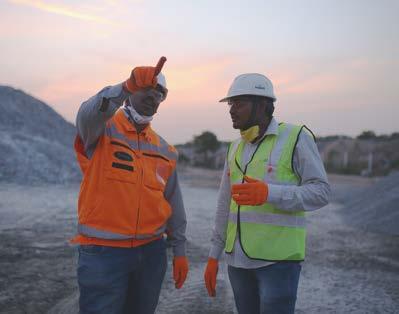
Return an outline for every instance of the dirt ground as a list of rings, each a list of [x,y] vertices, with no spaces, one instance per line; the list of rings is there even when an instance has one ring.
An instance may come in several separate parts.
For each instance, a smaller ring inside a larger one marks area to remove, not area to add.
[[[68,239],[74,234],[76,223],[75,216],[78,185],[58,186],[26,187],[16,185],[0,184],[0,313],[77,313],[76,248],[68,244]],[[340,207],[346,199],[366,186],[372,184],[373,180],[354,177],[330,176],[333,191],[332,204],[308,215],[308,227],[307,258],[303,265],[298,294],[297,313],[396,313],[399,308],[399,237],[361,231],[343,224]],[[188,254],[190,261],[190,274],[182,290],[175,290],[171,278],[171,259],[162,290],[157,313],[235,313],[233,297],[223,262],[218,276],[217,297],[213,299],[207,297],[202,278],[209,247],[209,240],[215,208],[220,172],[184,169],[180,173],[188,219]]]

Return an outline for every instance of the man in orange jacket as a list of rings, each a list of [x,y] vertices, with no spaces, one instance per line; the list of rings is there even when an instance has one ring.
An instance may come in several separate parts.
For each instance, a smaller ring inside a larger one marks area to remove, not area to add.
[[[161,71],[166,58],[162,57],[156,67],[137,67],[132,70],[131,75],[126,81],[118,85],[106,87],[81,105],[76,120],[78,134],[75,141],[75,149],[78,161],[83,173],[78,205],[78,234],[72,241],[79,244],[79,257],[77,273],[80,292],[79,304],[81,313],[154,313],[158,300],[167,265],[166,247],[168,242],[173,248],[173,276],[176,288],[181,289],[188,272],[188,262],[185,252],[185,244],[186,216],[176,171],[177,151],[151,128],[150,123],[160,104],[167,96],[166,80]]]

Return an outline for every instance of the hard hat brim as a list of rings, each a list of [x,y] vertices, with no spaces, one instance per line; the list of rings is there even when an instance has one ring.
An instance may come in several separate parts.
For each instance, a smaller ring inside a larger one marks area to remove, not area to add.
[[[230,99],[235,97],[247,95],[248,96],[258,96],[273,99],[271,100],[276,101],[276,99],[277,98],[268,96],[255,94],[242,93],[238,93],[238,94],[228,96],[218,101],[221,102],[226,102]]]

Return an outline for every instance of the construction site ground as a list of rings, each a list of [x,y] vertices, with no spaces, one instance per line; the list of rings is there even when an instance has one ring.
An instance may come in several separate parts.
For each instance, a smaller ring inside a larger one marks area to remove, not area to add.
[[[78,289],[76,279],[77,250],[75,246],[69,244],[69,239],[74,235],[76,226],[76,208],[79,185],[47,185],[32,187],[1,183],[0,191],[0,313],[78,313]],[[296,313],[395,313],[399,307],[399,236],[367,231],[347,224],[342,209],[347,200],[375,182],[371,179],[357,177],[329,176],[333,190],[330,204],[324,208],[308,214],[308,233],[306,261],[302,265]],[[235,313],[234,301],[225,266],[222,261],[218,277],[216,298],[208,298],[203,281],[203,273],[208,253],[213,219],[216,207],[217,193],[220,171],[186,168],[180,170],[181,184],[188,217],[187,235],[190,272],[184,287],[179,291],[174,288],[171,271],[171,256],[169,251],[169,264],[156,313]]]

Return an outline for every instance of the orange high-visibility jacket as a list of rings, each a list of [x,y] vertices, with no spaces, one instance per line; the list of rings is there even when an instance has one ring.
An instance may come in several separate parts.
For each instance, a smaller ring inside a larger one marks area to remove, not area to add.
[[[86,157],[81,140],[78,135],[75,142],[75,150],[83,175],[78,204],[78,233],[84,236],[107,240],[126,240],[135,239],[139,240],[152,239],[164,233],[166,229],[166,224],[172,210],[164,195],[165,186],[168,179],[176,167],[177,153],[174,147],[169,145],[148,126],[145,130],[145,141],[139,135],[122,110],[118,110],[116,114],[107,122],[105,131],[98,141],[93,155],[90,159]]]

